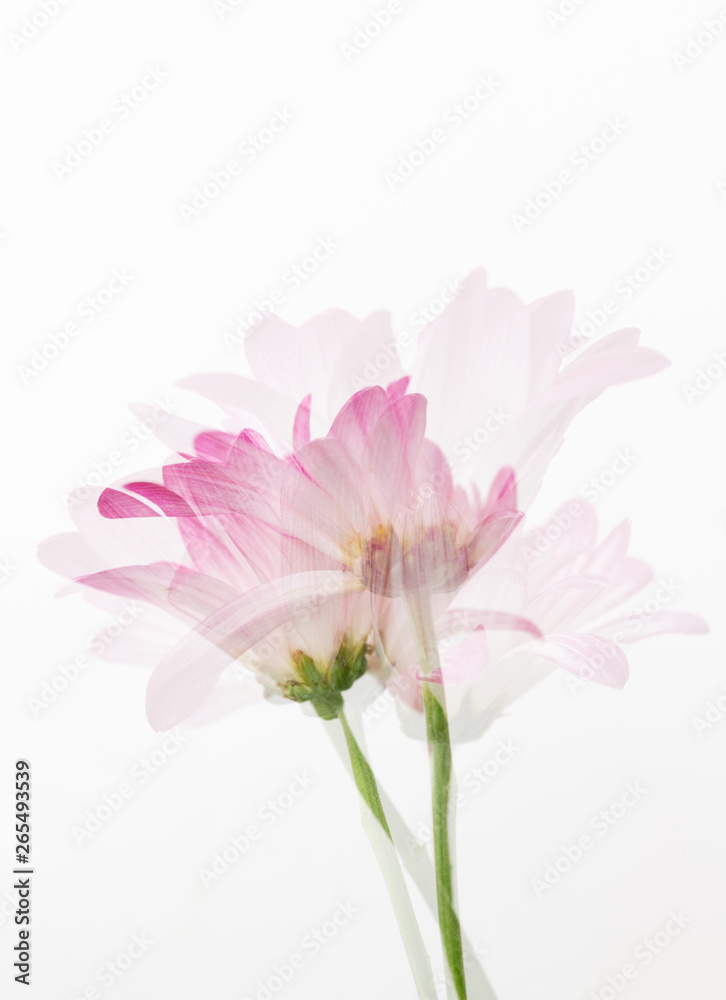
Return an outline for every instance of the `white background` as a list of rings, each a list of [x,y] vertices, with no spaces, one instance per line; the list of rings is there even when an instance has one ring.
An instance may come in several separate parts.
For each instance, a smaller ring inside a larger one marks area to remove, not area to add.
[[[701,613],[713,626],[710,636],[662,637],[631,649],[632,678],[622,694],[591,688],[573,694],[559,673],[514,707],[480,742],[458,749],[460,781],[508,738],[521,749],[459,816],[463,918],[502,1000],[579,1000],[607,994],[607,977],[634,960],[640,974],[624,990],[628,1000],[721,1000],[725,973],[724,755],[726,720],[699,735],[692,720],[723,692],[723,429],[726,378],[717,378],[689,403],[683,390],[726,344],[723,301],[726,143],[722,127],[726,32],[679,69],[674,57],[719,9],[683,0],[583,0],[555,25],[545,3],[408,0],[376,39],[347,59],[342,47],[371,16],[370,3],[246,1],[226,12],[207,0],[70,0],[24,43],[11,38],[40,7],[5,0],[0,24],[3,140],[0,278],[6,359],[0,376],[6,431],[1,555],[11,567],[0,585],[4,628],[2,798],[9,804],[13,761],[27,755],[34,773],[34,984],[30,991],[11,981],[11,809],[2,809],[0,991],[50,1000],[112,994],[114,1000],[249,999],[310,933],[349,900],[359,913],[276,994],[288,1000],[415,996],[388,903],[359,824],[355,797],[323,729],[294,708],[252,703],[216,725],[184,728],[188,740],[94,836],[79,846],[71,831],[163,741],[144,720],[144,669],[96,659],[52,705],[33,714],[30,701],[110,618],[77,595],[53,601],[59,580],[35,561],[37,542],[71,525],[61,497],[115,449],[135,422],[127,403],[169,397],[183,414],[199,412],[199,402],[173,385],[186,374],[246,370],[241,349],[231,353],[222,338],[325,236],[339,247],[277,310],[293,323],[333,305],[360,315],[390,307],[397,331],[409,329],[411,314],[479,265],[527,301],[566,287],[577,293],[579,324],[609,296],[619,308],[601,331],[639,325],[644,343],[669,356],[671,367],[647,381],[611,389],[575,423],[536,504],[543,518],[628,448],[638,460],[597,502],[605,529],[632,517],[633,551],[680,588],[670,608]],[[392,710],[370,734],[375,762],[414,825],[426,817],[425,753],[401,734]],[[630,783],[639,781],[647,794],[559,883],[538,897],[531,884]],[[209,889],[198,874],[294,777],[305,769],[315,784]],[[198,215],[185,223],[179,207],[281,108],[295,120]],[[485,75],[500,84],[492,96],[394,191],[385,178]],[[96,970],[144,932],[154,943],[113,986],[100,984]],[[528,199],[569,166],[575,181],[529,225],[514,223]],[[680,908],[691,922],[647,967],[632,956]],[[133,280],[91,323],[78,318],[84,300],[106,286],[113,269],[126,269]],[[55,166],[105,116],[114,120],[113,133],[62,178]],[[570,157],[616,116],[628,126],[584,171]],[[43,371],[27,375],[33,353],[74,318],[80,331]],[[653,245],[670,256],[628,300],[613,289],[649,257]],[[119,96],[142,84],[149,66],[167,75],[123,121],[112,109]],[[160,445],[124,451],[119,474],[145,468],[166,457]]]

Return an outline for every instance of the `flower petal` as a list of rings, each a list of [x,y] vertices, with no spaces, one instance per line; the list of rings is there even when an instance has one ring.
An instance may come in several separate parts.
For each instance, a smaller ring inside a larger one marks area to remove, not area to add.
[[[595,635],[566,632],[556,634],[551,634],[527,644],[526,648],[531,652],[552,662],[583,679],[591,680],[609,687],[620,689],[624,687],[629,675],[628,661],[621,649],[614,643]]]

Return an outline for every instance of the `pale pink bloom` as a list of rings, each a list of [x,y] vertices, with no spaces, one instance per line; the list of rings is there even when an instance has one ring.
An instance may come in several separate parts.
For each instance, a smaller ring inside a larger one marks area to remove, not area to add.
[[[324,623],[333,615],[336,636],[364,590],[368,592],[369,629],[381,650],[376,618],[386,599],[402,596],[442,608],[499,549],[522,517],[515,504],[514,478],[532,495],[572,416],[608,384],[656,371],[663,359],[635,345],[637,333],[625,330],[599,342],[560,372],[559,343],[567,336],[572,314],[571,297],[563,293],[525,307],[510,291],[487,289],[483,273],[475,271],[448,310],[423,333],[413,372],[414,384],[427,388],[433,400],[434,441],[427,432],[427,399],[412,391],[397,361],[372,374],[379,383],[348,398],[351,387],[389,341],[390,328],[382,313],[361,322],[334,310],[307,323],[300,332],[272,316],[246,343],[257,382],[229,375],[205,376],[185,382],[217,400],[228,412],[224,431],[211,431],[171,415],[159,427],[159,436],[182,456],[159,474],[125,481],[101,494],[97,510],[118,529],[107,535],[82,503],[75,511],[82,536],[50,540],[45,557],[85,585],[152,602],[194,627],[159,663],[149,686],[149,712],[158,727],[186,717],[211,691],[226,665],[297,619],[312,603],[320,631],[300,638],[316,647],[329,668],[331,639]],[[487,427],[493,406],[506,422],[464,470],[457,450],[462,431]],[[364,624],[345,639],[359,649]]]
[[[627,555],[630,530],[626,521],[598,543],[597,517],[592,506],[578,500],[579,517],[573,518],[564,504],[551,523],[567,524],[552,543],[541,531],[517,532],[491,561],[478,572],[447,607],[438,609],[437,627],[452,733],[458,739],[477,738],[508,706],[559,667],[580,678],[622,689],[630,672],[624,647],[630,642],[667,632],[701,633],[708,630],[706,623],[694,615],[668,610],[637,611],[637,599],[654,575],[644,563]],[[378,661],[378,671],[399,697],[406,726],[423,736],[421,686],[416,656],[405,615],[396,604],[389,604],[378,623],[386,661]]]
[[[153,603],[195,626],[157,666],[149,684],[148,713],[156,728],[167,728],[186,717],[207,697],[227,665],[285,627],[285,640],[261,668],[281,688],[299,679],[298,651],[313,659],[323,676],[331,667],[342,641],[359,650],[374,627],[376,600],[421,591],[451,595],[498,550],[522,517],[514,505],[514,480],[507,470],[497,476],[486,500],[453,484],[440,451],[425,438],[426,401],[421,395],[407,395],[398,384],[360,391],[344,405],[325,438],[309,441],[305,426],[302,445],[291,455],[276,456],[258,434],[245,430],[237,438],[206,432],[193,436],[194,453],[185,461],[166,465],[153,479],[136,478],[101,492],[97,508],[103,518],[150,542],[155,536],[165,554],[173,544],[169,529],[178,529],[184,556],[94,571],[99,561],[87,543],[106,544],[95,515],[82,505],[76,512],[88,535],[50,540],[43,549],[45,561],[93,569],[76,576],[76,583]],[[434,497],[420,492],[436,471],[442,481]],[[363,612],[363,591],[370,593]]]
[[[574,312],[574,295],[560,291],[526,305],[509,289],[488,287],[485,271],[478,269],[465,280],[451,304],[420,333],[409,385],[405,380],[388,313],[376,313],[362,321],[336,309],[312,318],[300,330],[271,314],[248,337],[245,350],[256,381],[229,374],[196,376],[181,383],[218,403],[226,411],[232,431],[251,425],[263,431],[279,453],[306,442],[301,429],[310,420],[313,437],[325,434],[345,400],[365,384],[385,386],[397,383],[397,392],[421,392],[428,400],[427,437],[438,445],[456,480],[488,490],[500,468],[513,468],[519,487],[521,505],[526,509],[573,418],[607,387],[655,373],[668,363],[658,352],[638,346],[639,330],[624,329],[605,335],[577,355],[569,344]],[[169,441],[176,418],[160,426],[160,432]],[[436,474],[427,487],[438,493]]]
[[[667,361],[655,351],[638,346],[639,330],[623,329],[604,336],[562,366],[565,359],[572,351],[568,343],[574,315],[574,296],[569,292],[555,293],[525,306],[513,292],[503,288],[488,288],[485,271],[479,269],[468,277],[454,301],[421,333],[409,390],[423,393],[429,401],[427,432],[446,454],[457,479],[488,484],[503,465],[514,469],[523,509],[528,506],[572,419],[608,386],[649,375],[667,366]]]

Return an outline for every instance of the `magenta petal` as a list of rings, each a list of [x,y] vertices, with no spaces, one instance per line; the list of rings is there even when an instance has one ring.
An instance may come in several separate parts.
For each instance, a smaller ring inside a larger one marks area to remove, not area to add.
[[[110,519],[147,517],[160,517],[159,511],[154,510],[135,498],[112,488],[106,488],[98,498],[98,511],[104,517]]]
[[[234,435],[219,431],[204,430],[195,436],[193,444],[197,455],[201,458],[225,464],[230,449],[235,439]]]
[[[186,463],[164,466],[164,480],[168,488],[185,499],[199,514],[233,514],[255,516],[268,523],[277,523],[279,517],[260,490],[266,485],[265,479],[255,480],[255,486],[250,486],[244,479],[238,480],[229,473],[228,469],[214,462],[198,459]],[[230,460],[235,449],[230,452]]]
[[[356,454],[361,453],[373,429],[387,408],[388,402],[385,391],[379,385],[357,391],[342,408],[335,418],[328,435],[342,442]]]
[[[388,384],[386,392],[389,403],[394,402],[406,394],[411,378],[410,376],[406,376]]]
[[[243,654],[272,631],[299,616],[309,615],[317,606],[362,588],[356,578],[350,573],[322,571],[297,574],[264,584],[231,601],[208,617],[178,643],[154,670],[147,687],[147,717],[155,730],[166,730],[187,718],[207,697],[230,662]]]
[[[149,482],[134,482],[124,484],[127,489],[146,498],[158,507],[169,517],[180,517],[193,516],[194,513],[187,503],[177,494],[160,484]]]
[[[509,467],[503,467],[497,474],[490,488],[486,504],[486,513],[493,513],[499,511],[515,510],[517,504],[517,489],[515,471]]]
[[[620,689],[624,687],[629,675],[629,668],[627,658],[619,646],[599,636],[569,632],[564,632],[559,634],[550,634],[529,644],[528,648],[537,655],[554,663],[583,679],[591,680],[609,687]]]

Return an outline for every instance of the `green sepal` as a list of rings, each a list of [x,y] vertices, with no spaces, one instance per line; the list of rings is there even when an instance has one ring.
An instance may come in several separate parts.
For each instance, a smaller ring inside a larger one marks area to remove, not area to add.
[[[343,697],[339,692],[327,691],[328,692],[318,694],[310,700],[317,713],[324,721],[331,721],[337,718],[339,713],[343,706]]]
[[[302,684],[292,683],[288,683],[284,688],[283,692],[285,696],[291,700],[299,702],[309,701],[313,696],[313,691],[308,687]]]

